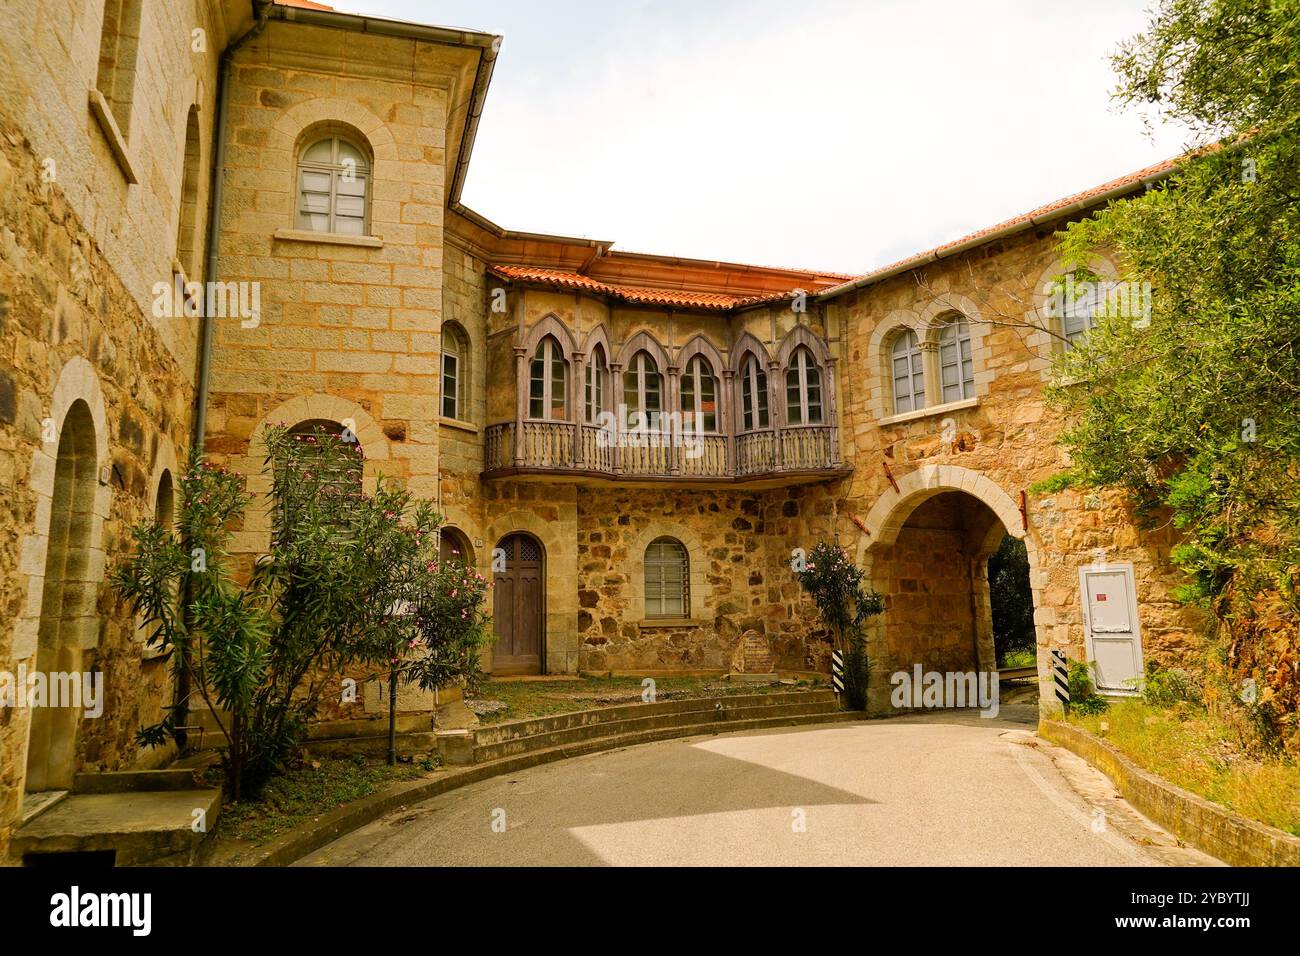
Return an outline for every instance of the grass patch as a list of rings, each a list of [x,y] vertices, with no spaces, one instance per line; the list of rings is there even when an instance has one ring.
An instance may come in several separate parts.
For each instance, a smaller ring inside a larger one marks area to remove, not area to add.
[[[1008,669],[1015,669],[1036,666],[1037,662],[1036,650],[1031,649],[1024,650],[1013,650],[1006,653],[1001,667]]]
[[[429,776],[437,769],[432,762],[400,763],[393,767],[388,766],[383,758],[364,755],[321,756],[273,778],[265,789],[260,800],[241,802],[224,806],[218,819],[216,834],[219,839],[231,839],[263,844],[317,816],[377,792],[396,782],[414,780]]]
[[[1244,748],[1235,729],[1217,719],[1207,710],[1189,702],[1161,708],[1137,699],[1113,703],[1104,713],[1071,717],[1069,721],[1110,742],[1146,770],[1241,815],[1300,837],[1300,764],[1286,758],[1253,755]],[[1101,731],[1101,722],[1109,725],[1105,735]]]
[[[505,704],[505,709],[480,715],[480,723],[494,723],[510,720],[549,716],[592,708],[642,702],[642,677],[589,677],[562,681],[493,680],[483,684],[474,702],[498,701]],[[656,701],[808,690],[825,685],[820,681],[799,681],[794,684],[748,684],[711,677],[659,677],[655,679]]]

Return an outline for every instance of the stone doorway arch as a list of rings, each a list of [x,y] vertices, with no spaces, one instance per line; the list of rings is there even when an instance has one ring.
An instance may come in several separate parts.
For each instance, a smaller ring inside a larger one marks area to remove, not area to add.
[[[98,453],[95,420],[87,403],[79,398],[71,404],[60,428],[56,457],[35,663],[35,672],[43,677],[49,694],[59,685],[70,688],[69,680],[55,680],[54,674],[73,675],[80,686],[83,647],[94,647],[98,631],[96,600],[102,571],[92,549],[96,512]],[[70,789],[75,768],[76,740],[81,708],[73,706],[33,706],[28,732],[25,790],[29,793]]]

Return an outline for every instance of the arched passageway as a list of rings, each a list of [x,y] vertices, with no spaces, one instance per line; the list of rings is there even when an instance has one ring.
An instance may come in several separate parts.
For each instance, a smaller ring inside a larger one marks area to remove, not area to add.
[[[50,688],[57,686],[52,674],[74,675],[82,672],[82,645],[98,626],[95,613],[98,584],[91,559],[91,535],[94,519],[97,453],[94,420],[85,401],[77,400],[70,407],[59,434],[35,667]],[[75,766],[76,734],[81,711],[79,707],[33,706],[28,738],[25,788],[27,792],[70,789]]]

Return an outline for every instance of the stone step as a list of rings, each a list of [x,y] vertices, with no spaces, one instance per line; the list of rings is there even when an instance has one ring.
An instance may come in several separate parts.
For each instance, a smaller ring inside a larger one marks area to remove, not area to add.
[[[728,727],[758,719],[784,719],[834,714],[839,712],[836,702],[819,700],[769,705],[716,708],[724,702],[714,700],[712,709],[698,709],[665,713],[643,713],[617,721],[603,721],[486,743],[480,742],[477,734],[472,757],[474,764],[595,738],[636,734],[644,731],[688,727]]]
[[[42,862],[40,854],[111,854],[114,866],[163,865],[193,865],[199,845],[215,825],[221,808],[221,792],[217,789],[91,794],[73,794],[14,832],[9,851],[15,862],[25,861],[35,865]],[[195,819],[203,819],[204,830],[195,831]]]
[[[835,695],[829,690],[809,690],[737,695],[727,697],[691,698],[649,703],[634,703],[574,712],[546,717],[532,718],[481,726],[474,729],[476,741],[479,745],[493,744],[507,739],[530,736],[592,724],[610,723],[652,715],[691,712],[714,712],[717,703],[722,701],[724,708],[737,708],[753,706],[779,706],[789,703],[835,702]]]
[[[725,733],[831,723],[843,723],[867,720],[863,712],[835,710],[816,714],[758,718],[712,723],[689,724],[684,726],[661,727],[621,734],[602,736],[556,746],[534,750],[501,759],[498,764],[506,768],[496,772],[511,772],[554,761],[624,747],[670,739],[697,736],[709,736]]]
[[[305,742],[304,749],[309,757],[316,755],[387,754],[389,736],[385,733],[376,735],[351,735],[343,737],[316,739]],[[436,731],[422,731],[418,732],[399,732],[396,737],[395,746],[396,752],[403,757],[438,751]]]

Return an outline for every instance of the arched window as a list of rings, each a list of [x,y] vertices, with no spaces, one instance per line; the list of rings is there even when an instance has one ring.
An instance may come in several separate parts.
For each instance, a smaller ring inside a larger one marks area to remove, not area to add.
[[[608,367],[603,345],[595,344],[585,368],[585,421],[594,424],[598,422],[600,415],[607,409]]]
[[[175,497],[172,475],[169,469],[164,469],[159,478],[155,502],[154,519],[157,526],[170,534],[173,530],[174,523]]]
[[[767,428],[769,424],[768,407],[767,378],[766,373],[756,357],[751,354],[745,361],[741,374],[742,412],[742,431],[748,431]]]
[[[462,329],[454,323],[444,323],[442,330],[442,417],[459,420],[467,418],[468,358],[468,341]]]
[[[560,346],[553,336],[547,335],[538,345],[530,366],[529,416],[534,419],[563,420],[567,419],[567,364]]]
[[[974,397],[974,377],[969,324],[964,317],[958,316],[947,322],[939,332],[939,356],[943,403]]]
[[[624,392],[624,401],[627,411],[627,427],[632,428],[642,426],[652,430],[659,429],[662,406],[662,377],[654,360],[647,351],[638,351],[623,376]]]
[[[906,329],[894,338],[891,351],[895,415],[924,408],[926,404],[922,354],[916,332]]]
[[[298,190],[297,227],[308,231],[358,236],[367,234],[369,164],[365,152],[353,142],[341,136],[330,136],[314,141],[302,151],[298,165]]]
[[[443,563],[452,562],[472,568],[474,563],[473,553],[467,537],[457,528],[450,526],[445,526],[439,530],[439,560]]]
[[[686,550],[680,541],[670,537],[659,537],[648,546],[645,557],[645,605],[647,618],[687,618],[690,612],[689,589],[689,558]]]
[[[791,355],[791,362],[786,372],[787,423],[792,424],[816,424],[822,422],[822,396],[820,371],[809,349],[801,346]]]
[[[1061,286],[1061,331],[1064,338],[1064,347],[1069,350],[1087,335],[1089,331],[1097,325],[1099,315],[1105,312],[1106,291],[1104,282],[1079,281],[1071,274]]]
[[[142,0],[105,0],[96,81],[96,87],[108,104],[118,127],[124,137],[129,136],[140,39]]]
[[[183,164],[176,253],[175,257],[190,280],[195,280],[198,274],[197,251],[197,227],[199,219],[198,196],[200,170],[200,139],[197,106],[191,106],[188,115]]]
[[[354,433],[339,422],[323,419],[313,419],[300,422],[289,429],[289,433],[305,446],[304,464],[323,479],[322,487],[335,493],[347,495],[360,493],[363,486],[363,457],[361,447]],[[355,456],[327,456],[319,442],[324,435],[335,438],[345,447],[351,449]]]
[[[704,356],[696,355],[691,358],[681,379],[681,408],[684,428],[711,433],[717,432],[717,385],[712,368]]]

